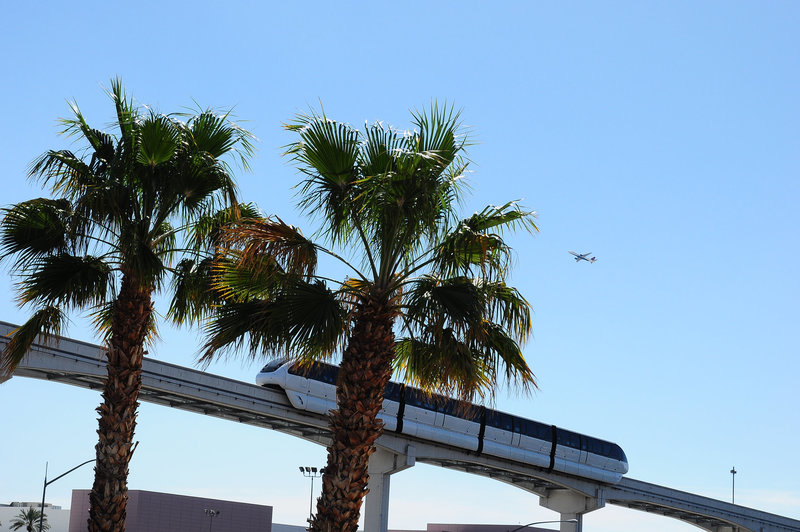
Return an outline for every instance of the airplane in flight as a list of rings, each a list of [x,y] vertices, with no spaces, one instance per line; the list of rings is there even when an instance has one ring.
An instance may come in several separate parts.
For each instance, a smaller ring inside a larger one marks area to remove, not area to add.
[[[580,254],[577,253],[573,251],[569,251],[569,253],[575,257],[575,261],[579,263],[582,259],[588,262],[593,263],[597,260],[596,257],[592,256],[591,258],[588,258],[591,253],[591,252]]]

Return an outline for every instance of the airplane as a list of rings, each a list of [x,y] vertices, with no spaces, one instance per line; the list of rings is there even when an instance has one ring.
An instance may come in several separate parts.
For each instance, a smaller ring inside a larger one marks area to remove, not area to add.
[[[580,254],[577,253],[573,251],[569,251],[570,255],[571,254],[575,257],[575,261],[578,262],[582,260],[584,260],[588,262],[593,263],[597,260],[596,257],[592,256],[591,258],[587,258],[591,253],[591,252]]]

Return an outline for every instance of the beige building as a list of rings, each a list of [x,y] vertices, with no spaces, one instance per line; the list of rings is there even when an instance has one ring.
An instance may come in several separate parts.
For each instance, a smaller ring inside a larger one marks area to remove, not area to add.
[[[41,506],[41,501],[37,502],[12,502],[8,504],[0,504],[0,532],[10,531],[10,524],[20,513],[26,511],[31,507],[39,510]],[[50,526],[49,532],[68,532],[69,524],[69,510],[65,510],[60,507],[45,503],[45,515]]]

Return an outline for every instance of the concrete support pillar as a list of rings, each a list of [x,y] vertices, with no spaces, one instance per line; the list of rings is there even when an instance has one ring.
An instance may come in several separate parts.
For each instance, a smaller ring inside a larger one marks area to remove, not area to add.
[[[379,448],[371,455],[368,467],[369,479],[364,512],[364,530],[372,532],[388,532],[388,511],[390,488],[390,475],[413,466],[415,462],[415,448],[409,445],[405,454],[396,454]]]
[[[566,490],[548,490],[545,495],[540,497],[540,505],[551,510],[559,512],[561,521],[575,520],[577,522],[564,522],[560,523],[560,532],[582,532],[582,516],[586,513],[603,507],[605,503],[600,497],[590,497]]]

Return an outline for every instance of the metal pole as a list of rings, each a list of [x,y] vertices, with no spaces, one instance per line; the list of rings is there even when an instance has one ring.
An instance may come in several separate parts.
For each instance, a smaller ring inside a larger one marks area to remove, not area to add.
[[[733,466],[730,472],[732,475],[732,504],[735,504],[735,475],[737,472]]]
[[[314,476],[311,476],[311,490],[310,494],[309,513],[309,520],[311,520],[313,513],[313,498]]]
[[[40,509],[41,512],[39,522],[39,532],[42,532],[43,522],[44,511],[45,499],[46,488],[48,483],[47,480],[48,462],[46,462],[46,469],[43,486],[43,490],[42,501]]]
[[[42,500],[41,513],[39,523],[39,531],[37,532],[42,532],[44,512],[45,496],[46,490],[46,486],[58,480],[66,475],[83,466],[87,464],[95,461],[97,459],[90,459],[76,466],[62,474],[47,482],[47,461],[46,464],[46,470],[43,488],[43,495]]]
[[[303,466],[299,466],[300,472],[306,477],[311,478],[311,487],[309,509],[309,523],[313,517],[313,495],[314,479],[322,476],[326,468],[317,469],[316,467]]]
[[[508,532],[515,532],[534,525],[544,524],[565,523],[572,523],[577,524],[579,520],[575,519],[570,519],[566,520],[562,520],[542,521],[533,522],[517,527]]]

